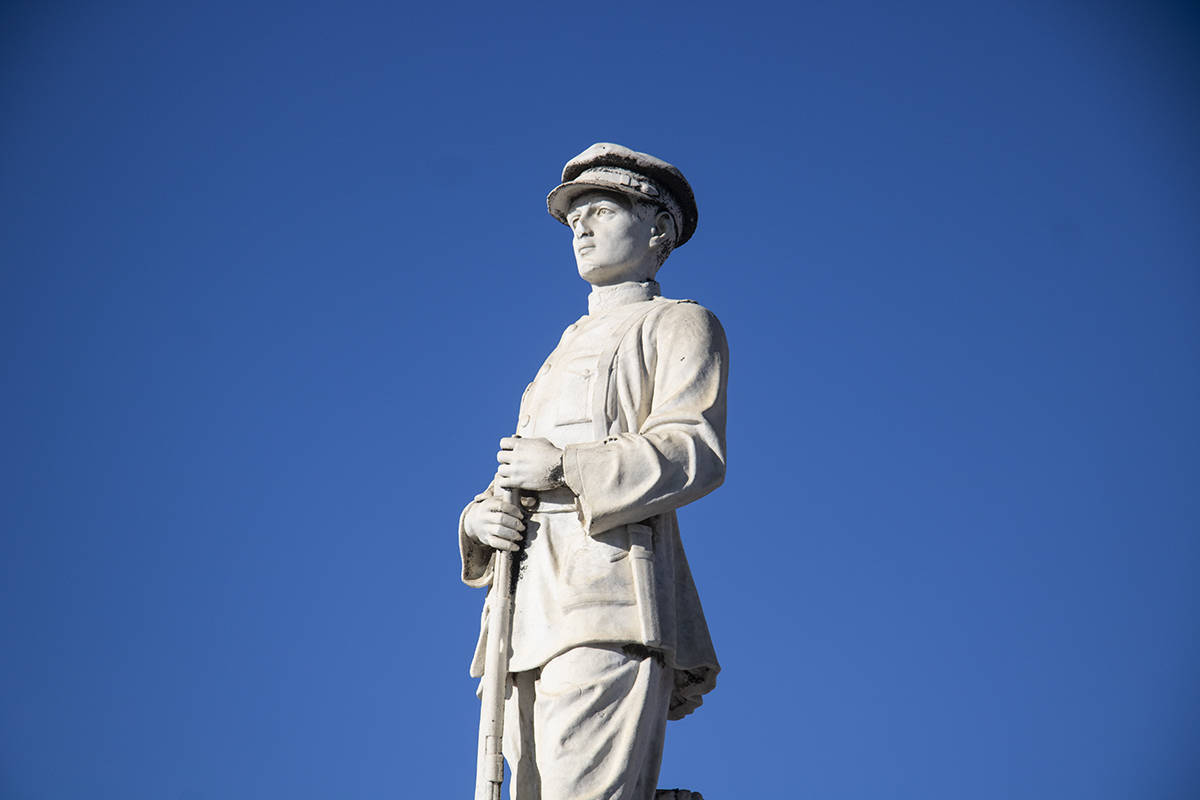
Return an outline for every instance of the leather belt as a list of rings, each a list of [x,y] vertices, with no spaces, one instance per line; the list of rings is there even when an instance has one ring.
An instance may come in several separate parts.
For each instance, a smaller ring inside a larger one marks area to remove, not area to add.
[[[565,487],[537,493],[538,503],[533,510],[538,513],[563,513],[568,512],[575,513],[578,509],[577,500],[573,492]]]

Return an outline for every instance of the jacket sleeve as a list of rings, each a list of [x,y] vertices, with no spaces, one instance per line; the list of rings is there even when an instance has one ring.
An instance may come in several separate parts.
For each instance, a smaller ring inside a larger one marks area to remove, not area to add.
[[[725,471],[726,388],[728,372],[728,345],[719,321],[707,309],[692,303],[673,304],[654,322],[649,341],[644,342],[643,359],[649,370],[647,390],[651,392],[650,410],[636,431],[616,433],[599,442],[568,445],[564,450],[564,480],[577,496],[584,529],[591,535],[671,511],[705,495],[723,483]],[[618,369],[625,358],[618,356]]]

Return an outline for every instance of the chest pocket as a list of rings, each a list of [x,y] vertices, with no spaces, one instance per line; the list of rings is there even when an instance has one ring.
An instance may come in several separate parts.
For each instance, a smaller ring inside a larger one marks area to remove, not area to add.
[[[592,394],[596,380],[596,355],[576,356],[559,366],[560,373],[556,382],[559,396],[554,400],[555,424],[564,425],[583,423],[591,421]]]

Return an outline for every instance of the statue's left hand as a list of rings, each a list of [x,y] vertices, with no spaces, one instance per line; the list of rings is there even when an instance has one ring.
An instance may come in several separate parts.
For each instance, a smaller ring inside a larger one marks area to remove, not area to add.
[[[543,491],[563,486],[562,451],[545,438],[533,438],[507,437],[500,440],[500,449],[497,455],[500,466],[496,472],[495,485],[507,489],[521,489],[529,491]]]

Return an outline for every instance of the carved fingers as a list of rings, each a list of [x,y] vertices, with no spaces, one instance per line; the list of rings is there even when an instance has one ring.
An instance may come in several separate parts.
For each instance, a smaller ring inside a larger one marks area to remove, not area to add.
[[[517,506],[498,498],[490,498],[474,504],[465,517],[464,524],[467,535],[482,544],[497,549],[516,551],[526,526],[523,520],[522,510]]]
[[[496,456],[500,465],[496,473],[495,482],[497,486],[507,489],[523,489],[529,491],[542,491],[562,486],[562,451],[545,438],[528,439],[517,437],[507,437],[500,440],[500,449]]]

